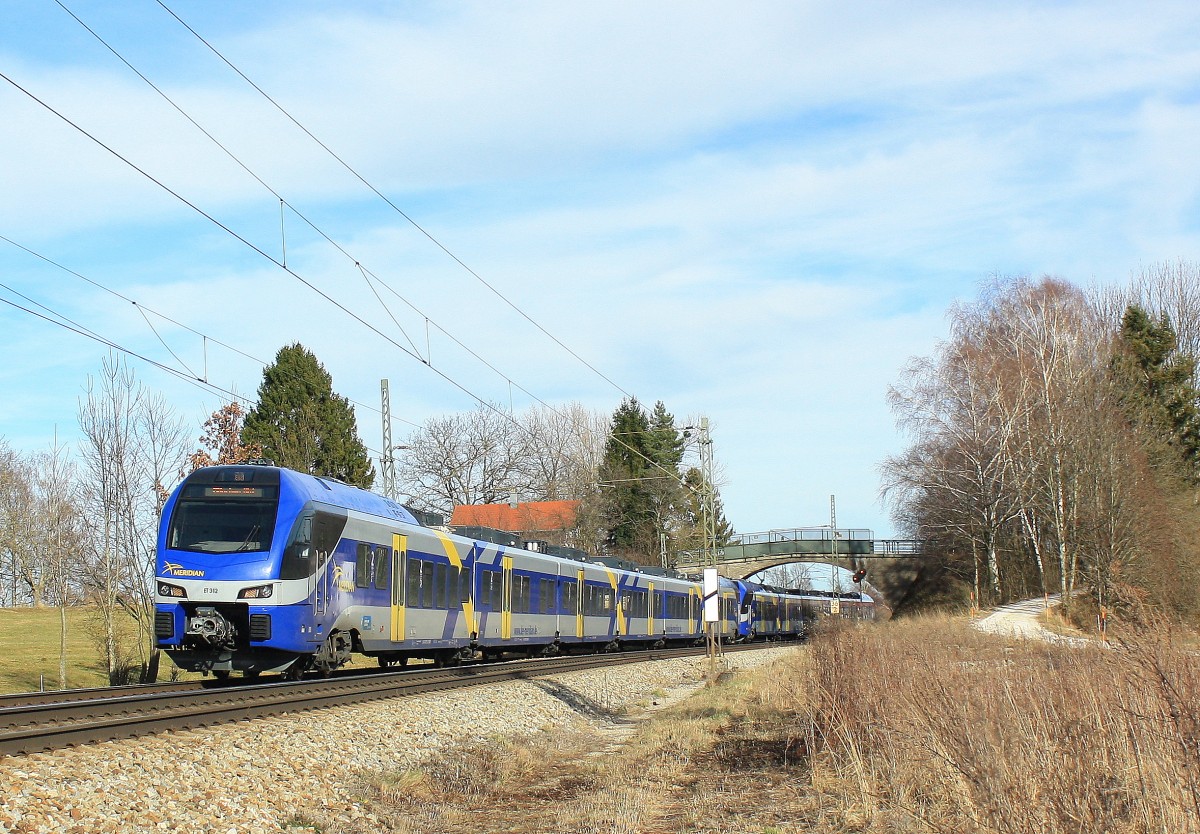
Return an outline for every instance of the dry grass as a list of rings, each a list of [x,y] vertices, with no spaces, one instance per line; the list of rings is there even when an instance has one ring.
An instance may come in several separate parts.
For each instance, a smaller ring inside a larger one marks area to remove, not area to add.
[[[562,832],[566,834],[781,834],[993,832],[1008,834],[1200,832],[1200,663],[1168,626],[1154,627],[1105,650],[1015,642],[977,633],[961,621],[943,618],[826,632],[773,666],[711,686],[674,708],[659,711],[620,740],[583,719],[567,728],[520,738],[494,739],[449,751],[407,772],[375,775],[364,782],[364,795],[386,832]],[[310,830],[341,834],[343,828],[310,818]]]
[[[822,752],[814,761],[813,786],[828,790],[843,813],[875,831],[1032,832],[1196,832],[1200,824],[1200,661],[1182,649],[1171,628],[1159,625],[1105,649],[1006,643],[944,621],[924,620],[871,631],[851,630],[825,634],[813,642],[813,745]]]
[[[777,667],[768,674],[724,679],[676,707],[662,710],[651,719],[622,725],[627,719],[615,718],[615,726],[579,720],[567,727],[524,737],[489,740],[450,750],[409,771],[372,776],[364,787],[374,811],[390,831],[489,834],[493,832],[558,832],[620,834],[669,831],[778,833],[791,830],[797,802],[808,802],[805,784],[805,734],[795,709],[799,702],[792,687],[799,678],[799,652],[784,676]],[[310,827],[331,832],[338,830],[312,818]]]

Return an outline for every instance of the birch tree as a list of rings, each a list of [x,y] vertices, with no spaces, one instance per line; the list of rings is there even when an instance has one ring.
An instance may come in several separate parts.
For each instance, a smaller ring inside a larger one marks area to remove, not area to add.
[[[83,518],[77,501],[78,483],[75,464],[69,459],[66,448],[56,442],[48,451],[34,457],[31,468],[35,475],[35,515],[31,525],[47,578],[46,588],[59,613],[59,689],[66,689],[68,685],[67,673],[68,609],[79,602],[82,595],[79,579],[86,551]]]
[[[182,476],[189,454],[184,426],[161,397],[144,387],[120,358],[105,358],[97,378],[89,378],[79,409],[79,421],[84,437],[81,454],[84,473],[84,500],[90,517],[95,519],[89,577],[101,615],[105,662],[111,683],[126,683],[135,673],[143,682],[156,678],[159,652],[153,647],[153,578],[157,526],[167,487]],[[119,621],[123,616],[132,619],[140,638],[131,646],[121,643]]]

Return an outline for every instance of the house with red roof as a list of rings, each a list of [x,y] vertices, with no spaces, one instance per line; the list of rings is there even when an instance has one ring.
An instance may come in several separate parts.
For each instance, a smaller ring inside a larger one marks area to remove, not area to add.
[[[449,524],[454,527],[486,527],[513,533],[525,540],[539,540],[558,545],[568,544],[567,537],[575,523],[580,501],[575,500],[511,503],[455,505]]]

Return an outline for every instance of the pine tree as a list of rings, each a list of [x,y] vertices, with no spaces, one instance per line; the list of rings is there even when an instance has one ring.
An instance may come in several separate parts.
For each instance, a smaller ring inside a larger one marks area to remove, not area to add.
[[[1194,385],[1197,359],[1178,350],[1177,335],[1165,313],[1156,323],[1140,306],[1130,305],[1123,318],[1112,365],[1115,377],[1124,390],[1123,399],[1130,419],[1146,428],[1161,442],[1175,451],[1190,477],[1195,478],[1200,472],[1200,393]]]
[[[600,468],[600,482],[604,490],[602,494],[607,531],[606,544],[616,551],[623,553],[646,549],[646,527],[651,515],[648,499],[646,476],[652,459],[649,453],[650,424],[637,398],[625,399],[614,413]]]
[[[676,542],[678,549],[688,551],[700,551],[704,546],[703,496],[707,485],[701,470],[695,467],[690,467],[685,474],[683,481],[686,493],[680,527]],[[715,520],[715,546],[720,547],[730,542],[734,535],[734,529],[725,516],[721,499],[717,490],[713,501]]]
[[[263,380],[258,389],[258,403],[246,416],[241,435],[242,446],[259,445],[265,456],[282,466],[313,474],[327,476],[364,488],[371,488],[375,474],[364,445],[358,436],[354,412],[347,399],[332,392],[332,378],[311,352],[298,343],[279,350],[274,363],[264,369]]]
[[[600,469],[602,488],[602,513],[607,531],[605,545],[613,553],[643,564],[659,564],[663,535],[668,537],[668,547],[673,549],[686,512],[686,498],[678,469],[683,459],[684,443],[671,415],[661,401],[657,403],[649,417],[635,398],[629,398],[620,405],[614,414]]]
[[[676,427],[673,415],[668,412],[663,402],[657,401],[650,419],[650,428],[647,446],[649,455],[656,463],[675,471],[683,461],[684,441]]]

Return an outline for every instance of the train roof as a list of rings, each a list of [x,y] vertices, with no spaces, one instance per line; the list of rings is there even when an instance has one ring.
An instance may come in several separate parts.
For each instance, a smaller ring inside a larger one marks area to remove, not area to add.
[[[380,495],[345,483],[331,477],[311,475],[282,467],[259,464],[230,464],[200,468],[187,477],[187,483],[214,484],[218,483],[278,485],[297,497],[367,514],[394,519],[407,523],[419,525],[418,521],[410,511],[399,503]]]

